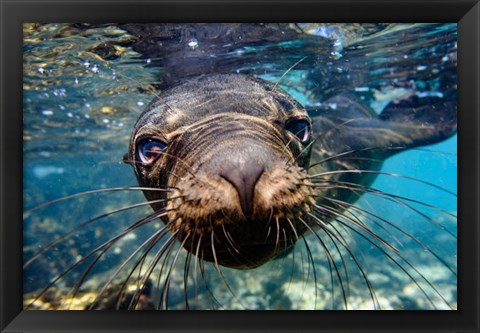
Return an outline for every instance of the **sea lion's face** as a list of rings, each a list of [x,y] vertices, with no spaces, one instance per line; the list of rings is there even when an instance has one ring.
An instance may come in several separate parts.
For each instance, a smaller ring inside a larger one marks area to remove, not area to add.
[[[312,134],[310,120],[304,108],[289,95],[269,83],[239,75],[216,75],[196,78],[162,92],[139,118],[131,137],[128,160],[134,167],[140,185],[169,191],[144,191],[154,210],[163,213],[162,219],[187,251],[203,259],[225,266],[239,268],[252,268],[260,265],[293,246],[295,242],[306,230],[305,217],[313,200],[311,186],[304,171],[308,167]]]

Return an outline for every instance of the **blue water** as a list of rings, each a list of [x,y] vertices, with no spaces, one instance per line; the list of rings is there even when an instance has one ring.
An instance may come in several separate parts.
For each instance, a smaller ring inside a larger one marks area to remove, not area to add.
[[[131,167],[121,162],[127,150],[130,132],[137,118],[153,97],[148,88],[162,76],[162,68],[151,65],[152,59],[144,58],[127,46],[119,48],[120,58],[105,61],[88,50],[104,41],[119,41],[131,38],[128,33],[114,27],[79,30],[63,24],[42,25],[25,25],[24,60],[24,210],[29,209],[45,202],[84,191],[114,187],[133,186],[137,183]],[[238,65],[238,72],[250,73],[275,82],[296,62],[307,57],[283,77],[280,85],[306,106],[314,107],[340,90],[349,89],[378,113],[390,100],[410,94],[440,96],[446,93],[442,84],[442,76],[456,76],[456,24],[425,25],[396,25],[386,31],[371,35],[355,34],[342,35],[337,25],[304,25],[310,33],[326,37],[325,43],[313,44],[294,42],[275,45],[245,47],[238,51],[214,55]],[[375,213],[407,230],[439,255],[456,271],[456,219],[446,216],[444,212],[457,213],[457,197],[425,183],[430,183],[455,193],[457,186],[457,135],[443,142],[403,152],[385,161],[382,172],[404,175],[421,181],[385,175],[377,178],[371,188],[414,199],[438,208],[412,203],[425,217],[401,205],[367,196],[357,203],[363,207],[375,206]],[[260,309],[283,308],[343,308],[342,297],[336,280],[337,291],[332,297],[329,267],[321,248],[315,248],[318,279],[322,281],[315,304],[312,272],[300,269],[308,264],[303,245],[299,245],[297,250],[287,258],[276,260],[256,270],[242,272],[224,269],[224,273],[231,286],[237,293],[234,298],[221,281],[215,267],[208,267],[208,280],[218,287],[213,292],[224,308],[247,308]],[[83,222],[109,211],[142,201],[140,192],[87,195],[31,212],[24,221],[25,260],[54,239]],[[148,213],[149,209],[145,207],[128,212],[119,213],[74,235],[71,240],[62,242],[34,265],[24,271],[24,292],[31,292],[42,288],[70,264],[90,251],[94,245],[129,226],[131,222]],[[433,306],[398,266],[390,265],[383,254],[359,238],[352,241],[374,280],[382,308],[416,309],[447,308],[425,282],[419,282],[434,300]],[[405,258],[442,290],[451,307],[456,308],[456,278],[421,247],[398,233],[399,244],[405,244]],[[125,250],[141,243],[150,232],[147,228],[115,247],[94,269],[91,276],[101,278],[125,259]],[[372,301],[358,270],[352,262],[349,269],[352,308],[370,308]],[[171,306],[182,308],[184,296],[182,288],[171,290]],[[210,302],[204,290],[196,306],[209,308]],[[58,284],[60,289],[71,287],[75,279],[67,277]],[[295,256],[296,265],[292,265],[291,256]],[[330,296],[333,301],[319,301]],[[345,260],[353,262],[346,254]]]

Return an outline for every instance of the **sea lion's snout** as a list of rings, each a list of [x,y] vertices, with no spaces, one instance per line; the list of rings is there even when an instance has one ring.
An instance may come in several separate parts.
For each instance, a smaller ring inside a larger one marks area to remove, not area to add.
[[[234,186],[238,194],[243,214],[248,218],[253,215],[254,201],[254,191],[258,180],[265,169],[265,165],[254,160],[249,160],[242,163],[235,162],[225,165],[222,169],[220,176]]]
[[[198,246],[201,259],[236,268],[250,268],[259,266],[295,244],[296,240],[305,230],[305,226],[298,221],[298,217],[305,217],[313,200],[311,196],[311,186],[308,182],[304,169],[292,163],[292,153],[287,149],[285,141],[265,130],[270,125],[264,124],[263,130],[258,123],[257,133],[264,133],[260,137],[247,138],[244,131],[231,135],[224,134],[214,140],[203,135],[204,140],[211,142],[209,149],[198,149],[198,140],[189,140],[194,136],[187,133],[184,137],[190,139],[180,144],[185,151],[189,151],[188,156],[182,157],[184,161],[188,158],[187,162],[193,174],[185,174],[181,177],[171,178],[172,190],[168,195],[167,212],[169,228],[174,232],[179,232],[178,239],[184,242],[184,247],[189,251],[195,253]],[[245,127],[238,119],[236,123],[226,122],[231,133],[235,133],[236,127]],[[219,124],[212,122],[210,128],[225,127],[223,121]],[[173,174],[181,173],[178,168]]]
[[[227,137],[227,139],[216,143],[217,148],[209,161],[201,166],[200,170],[214,175],[216,174],[229,184],[221,184],[227,187],[230,185],[236,190],[241,211],[246,218],[250,218],[254,215],[255,189],[258,182],[263,173],[271,168],[272,162],[272,157],[275,152],[263,142],[259,141],[260,138],[256,139]]]

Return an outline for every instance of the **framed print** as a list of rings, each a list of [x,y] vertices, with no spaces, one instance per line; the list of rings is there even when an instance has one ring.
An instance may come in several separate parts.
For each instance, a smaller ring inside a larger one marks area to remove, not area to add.
[[[213,2],[50,2],[18,3],[2,1],[2,41],[2,332],[83,330],[180,331],[215,330],[268,331],[279,330],[344,331],[478,331],[478,197],[478,138],[479,4],[473,0],[457,3],[446,1],[370,3],[264,1],[253,4]]]

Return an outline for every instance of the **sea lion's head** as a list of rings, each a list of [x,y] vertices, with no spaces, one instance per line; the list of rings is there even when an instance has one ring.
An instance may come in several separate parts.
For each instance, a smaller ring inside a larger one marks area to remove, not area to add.
[[[154,210],[164,213],[162,219],[169,229],[174,232],[187,251],[205,260],[229,267],[253,269],[293,246],[298,238],[306,229],[304,219],[313,200],[311,196],[312,188],[305,171],[308,167],[312,134],[311,122],[303,106],[275,85],[262,80],[240,75],[207,75],[188,80],[161,92],[140,116],[133,131],[126,160],[134,167],[140,186],[169,190],[167,192],[144,190],[146,198],[155,202],[151,204]]]

